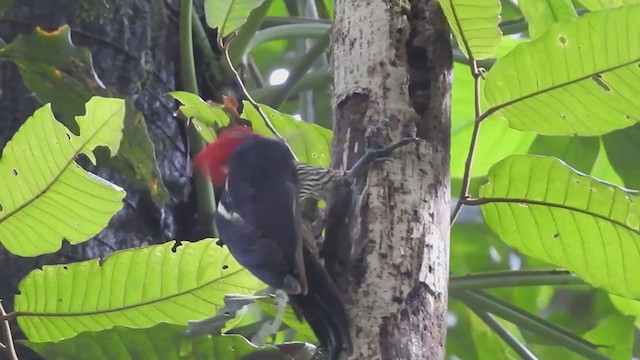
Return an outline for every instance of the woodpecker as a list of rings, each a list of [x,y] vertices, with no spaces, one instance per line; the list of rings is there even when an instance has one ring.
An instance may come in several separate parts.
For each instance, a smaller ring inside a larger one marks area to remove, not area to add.
[[[215,187],[223,187],[215,220],[221,240],[239,263],[268,285],[286,292],[295,311],[307,320],[330,359],[337,359],[341,352],[351,353],[351,342],[348,317],[338,291],[319,261],[310,249],[302,247],[309,232],[304,229],[301,218],[300,197],[316,196],[323,194],[309,184],[301,185],[295,161],[287,146],[280,142],[259,136],[246,126],[235,126],[221,130],[219,137],[195,157],[193,165],[211,179]]]

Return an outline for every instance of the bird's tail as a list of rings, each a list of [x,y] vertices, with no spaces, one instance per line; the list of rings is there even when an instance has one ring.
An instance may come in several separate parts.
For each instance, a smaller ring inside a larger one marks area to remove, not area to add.
[[[321,263],[310,251],[304,248],[305,269],[309,287],[307,295],[290,295],[290,301],[296,313],[301,314],[306,320],[316,335],[321,345],[323,352],[327,354],[329,359],[336,360],[342,351],[348,354],[352,353],[352,343],[349,330],[349,319],[338,290]]]

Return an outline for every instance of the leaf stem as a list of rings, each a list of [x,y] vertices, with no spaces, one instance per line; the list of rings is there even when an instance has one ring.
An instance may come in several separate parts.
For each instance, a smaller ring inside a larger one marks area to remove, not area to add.
[[[454,209],[451,215],[450,221],[450,225],[453,225],[465,202],[464,201],[469,198],[469,188],[474,155],[478,140],[481,122],[484,118],[483,117],[481,106],[480,89],[480,80],[483,75],[483,70],[479,68],[475,60],[471,60],[471,69],[474,80],[474,108],[476,120],[474,122],[468,153],[465,163],[464,171],[460,193]]]
[[[584,281],[566,270],[534,270],[532,271],[509,271],[474,274],[463,276],[455,276],[450,278],[449,287],[449,291],[458,291],[475,289],[498,288],[506,287],[527,286],[562,285],[587,285]]]
[[[193,7],[192,0],[180,0],[180,15],[179,24],[180,46],[181,68],[181,77],[184,89],[190,93],[198,94],[198,89],[195,70],[193,47],[193,36],[192,31]],[[213,220],[215,213],[215,194],[213,190],[212,183],[204,176],[197,172],[194,174],[197,197],[197,206],[198,220],[201,227],[207,232],[208,236],[217,237],[217,231]],[[195,157],[205,146],[205,144],[193,122],[189,122],[187,129],[187,135],[190,146],[190,150],[191,158]]]

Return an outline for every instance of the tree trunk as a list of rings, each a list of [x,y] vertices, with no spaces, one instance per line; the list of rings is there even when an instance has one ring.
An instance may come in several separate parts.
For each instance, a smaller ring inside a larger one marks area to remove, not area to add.
[[[449,163],[450,95],[452,59],[448,28],[437,0],[413,0],[406,2],[392,2],[380,0],[337,0],[333,33],[333,64],[335,119],[332,166],[336,168],[350,167],[364,152],[369,138],[373,145],[383,145],[407,136],[418,136],[421,140],[418,146],[410,145],[394,153],[394,161],[373,165],[362,184],[351,227],[352,251],[349,279],[350,313],[354,338],[354,359],[443,359],[445,352],[449,243]],[[389,119],[386,127],[376,126],[384,119]]]

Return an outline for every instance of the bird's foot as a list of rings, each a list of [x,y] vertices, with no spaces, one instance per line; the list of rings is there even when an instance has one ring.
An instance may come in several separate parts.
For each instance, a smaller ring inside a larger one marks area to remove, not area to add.
[[[390,157],[392,153],[399,148],[412,143],[419,143],[419,138],[403,138],[403,139],[386,147],[378,149],[371,148],[367,149],[365,153],[354,165],[348,172],[350,176],[354,177],[359,175],[369,165],[374,162],[384,162],[394,160]]]
[[[270,336],[278,332],[282,324],[284,318],[286,306],[289,299],[287,293],[279,289],[275,291],[274,300],[276,304],[277,309],[276,314],[273,319],[273,321],[264,323],[255,335],[251,338],[251,342],[259,346],[263,345],[266,339]]]

